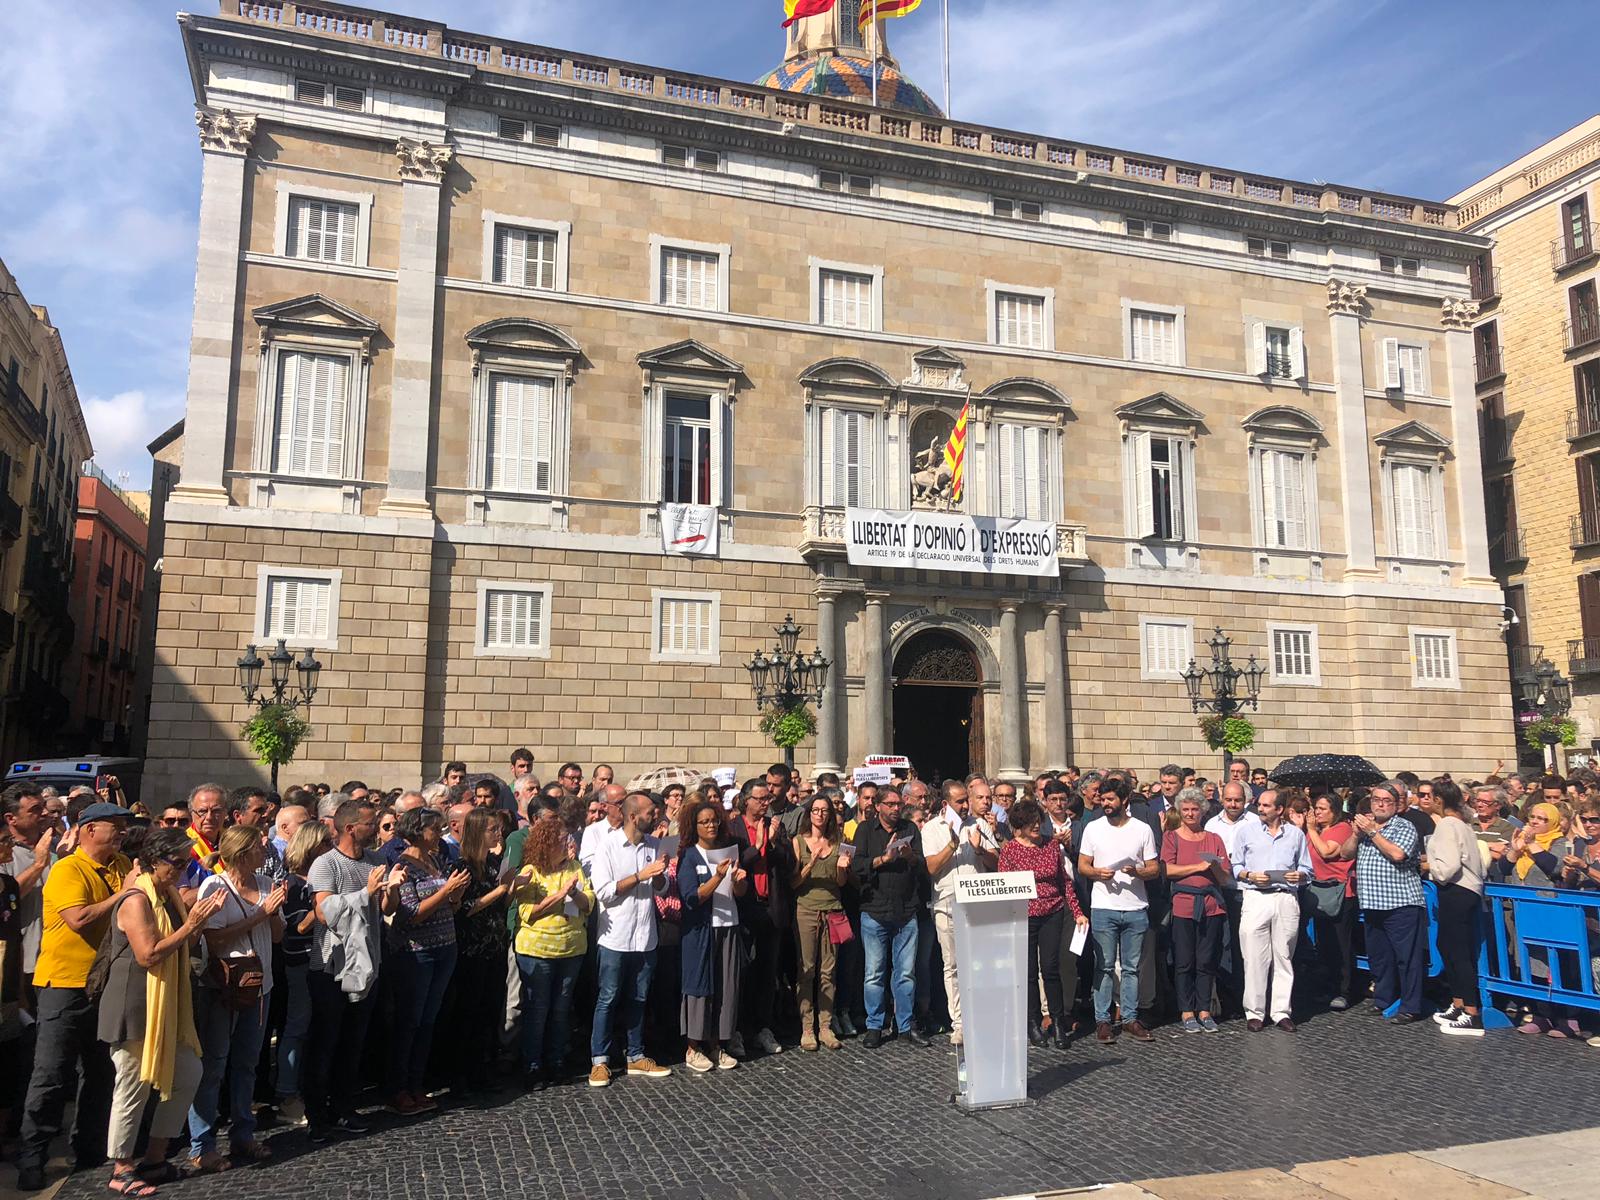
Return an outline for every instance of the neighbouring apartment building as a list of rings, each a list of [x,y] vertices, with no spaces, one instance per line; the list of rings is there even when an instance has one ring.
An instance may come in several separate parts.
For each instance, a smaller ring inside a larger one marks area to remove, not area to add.
[[[1504,588],[1510,672],[1514,687],[1544,657],[1570,678],[1581,751],[1600,751],[1600,298],[1600,246],[1596,245],[1600,172],[1600,116],[1595,116],[1470,186],[1455,197],[1462,227],[1495,241],[1470,270],[1471,291],[1480,308],[1474,327],[1475,372],[1482,414],[1482,443],[1491,565]],[[1540,760],[1539,751],[1521,745],[1521,755],[1530,766]]]
[[[70,608],[77,634],[69,677],[72,705],[68,726],[81,753],[126,755],[141,739],[133,728],[143,720],[144,704],[135,687],[145,603],[147,523],[123,492],[92,462],[79,478],[74,558],[79,567],[73,579]]]
[[[878,42],[881,108],[870,104],[870,59],[846,7],[792,27],[781,64],[754,86],[512,42],[358,8],[229,1],[219,16],[180,17],[198,108],[202,194],[194,328],[180,480],[166,499],[147,777],[172,787],[247,771],[234,666],[247,643],[311,647],[324,666],[310,740],[288,777],[412,780],[456,756],[492,770],[523,744],[540,760],[754,765],[769,760],[744,666],[790,612],[833,667],[803,767],[847,767],[871,752],[905,752],[927,776],[1207,758],[1180,675],[1218,626],[1265,665],[1256,758],[1341,748],[1392,769],[1482,771],[1514,753],[1500,615],[1484,522],[1469,273],[1489,240],[1461,230],[1453,206],[1190,163],[945,119]],[[960,499],[939,450],[967,412]]]
[[[58,751],[75,752],[67,727],[70,653],[75,632],[66,601],[74,567],[73,530],[79,468],[93,452],[60,336],[44,306],[28,304],[15,277],[0,263],[0,755],[6,767],[16,759]]]

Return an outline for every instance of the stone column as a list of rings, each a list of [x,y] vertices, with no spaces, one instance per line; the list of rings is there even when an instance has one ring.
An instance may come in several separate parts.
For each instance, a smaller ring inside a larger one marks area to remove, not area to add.
[[[257,125],[256,116],[196,110],[202,150],[202,180],[197,261],[184,434],[184,458],[180,478],[171,495],[171,500],[225,506],[231,501],[224,477],[234,407],[231,402],[236,309],[238,305],[246,159]]]
[[[885,657],[889,646],[884,593],[868,592],[866,596],[865,617],[863,628],[865,659],[865,733],[867,741],[865,752],[869,754],[890,753],[892,738],[887,717],[888,687],[888,664]]]
[[[1043,661],[1045,692],[1045,770],[1063,770],[1067,765],[1067,703],[1061,604],[1047,604],[1044,609],[1045,651]]]
[[[427,492],[432,400],[433,351],[435,326],[441,185],[454,152],[448,145],[403,139],[396,146],[402,187],[402,205],[394,339],[387,491],[378,511],[384,515],[433,519]]]
[[[1479,311],[1476,301],[1448,299],[1443,301],[1442,322],[1445,332],[1454,457],[1453,468],[1457,491],[1460,526],[1459,537],[1465,564],[1463,583],[1490,583],[1493,579],[1489,561],[1480,441],[1475,359],[1471,323]]]
[[[1023,745],[1025,707],[1018,623],[1020,601],[1003,599],[1000,603],[1000,663],[1002,711],[999,777],[1022,780],[1027,774]]]
[[[840,734],[847,728],[843,720],[844,664],[840,655],[836,609],[837,592],[830,588],[817,590],[817,646],[820,653],[830,664],[827,683],[819,709],[816,742],[816,772],[842,771],[844,753],[839,744]]]
[[[1362,316],[1366,307],[1366,286],[1330,279],[1328,309],[1332,338],[1342,512],[1345,524],[1346,575],[1372,577],[1376,575],[1375,536],[1371,490],[1371,445],[1367,422],[1362,342]]]

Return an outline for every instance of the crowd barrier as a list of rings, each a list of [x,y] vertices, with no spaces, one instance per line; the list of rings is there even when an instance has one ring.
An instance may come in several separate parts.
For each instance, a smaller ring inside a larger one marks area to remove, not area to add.
[[[1485,932],[1479,965],[1480,986],[1485,996],[1484,1013],[1486,1028],[1509,1028],[1510,1022],[1492,1006],[1492,997],[1502,996],[1600,1012],[1600,972],[1595,963],[1600,951],[1600,893],[1491,883],[1485,887]]]

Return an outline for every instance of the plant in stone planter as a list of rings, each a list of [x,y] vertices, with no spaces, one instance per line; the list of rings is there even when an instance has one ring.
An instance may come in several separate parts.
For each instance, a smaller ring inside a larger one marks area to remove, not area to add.
[[[816,732],[816,719],[809,706],[801,701],[788,708],[775,704],[766,709],[759,726],[762,733],[778,748],[789,751]]]
[[[1544,746],[1560,744],[1569,748],[1577,744],[1577,725],[1572,719],[1564,717],[1544,717],[1524,727],[1523,734],[1524,741],[1532,748],[1543,750]]]
[[[270,765],[272,789],[276,791],[279,766],[292,762],[299,745],[311,734],[311,725],[297,714],[294,706],[284,703],[269,703],[262,706],[256,714],[241,727],[241,735],[261,765]]]
[[[1254,746],[1255,728],[1251,722],[1241,716],[1223,716],[1212,714],[1199,719],[1200,732],[1211,750],[1225,750],[1231,754],[1238,754]]]

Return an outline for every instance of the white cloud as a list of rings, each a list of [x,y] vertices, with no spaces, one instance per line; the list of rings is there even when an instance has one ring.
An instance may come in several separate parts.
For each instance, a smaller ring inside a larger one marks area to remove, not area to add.
[[[95,460],[114,478],[122,471],[128,472],[132,487],[141,488],[147,485],[150,472],[150,459],[146,448],[152,440],[183,415],[184,401],[182,395],[174,393],[150,393],[140,390],[129,390],[108,397],[92,396],[81,402],[95,452]]]

